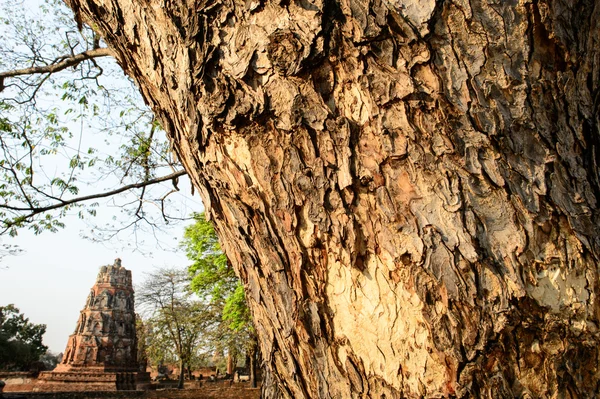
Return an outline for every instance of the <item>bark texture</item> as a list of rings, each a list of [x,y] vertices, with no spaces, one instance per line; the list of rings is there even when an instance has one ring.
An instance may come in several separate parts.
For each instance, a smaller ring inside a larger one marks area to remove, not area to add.
[[[177,153],[198,188],[229,257],[245,283],[266,364],[264,398],[525,397],[585,398],[600,395],[598,264],[600,250],[599,211],[600,2],[567,0],[484,1],[480,0],[161,0],[67,0],[79,18],[102,33],[127,73],[134,78],[170,136]]]

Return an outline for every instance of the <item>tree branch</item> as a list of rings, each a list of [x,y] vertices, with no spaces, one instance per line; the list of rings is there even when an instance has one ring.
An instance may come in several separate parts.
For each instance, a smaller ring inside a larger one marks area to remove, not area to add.
[[[58,203],[43,207],[15,207],[7,205],[0,205],[0,209],[6,209],[14,211],[32,211],[24,218],[28,218],[37,214],[60,208],[77,203],[99,198],[109,197],[132,189],[146,187],[146,186],[174,179],[187,174],[186,170],[181,170],[165,176],[143,182],[126,185],[114,190],[75,198],[68,200],[62,200]]]
[[[113,55],[113,51],[108,48],[97,48],[74,55],[63,58],[59,61],[48,65],[38,66],[14,70],[4,72],[0,72],[0,93],[4,87],[3,82],[4,78],[17,76],[38,74],[59,72],[69,67],[77,65],[86,60]]]

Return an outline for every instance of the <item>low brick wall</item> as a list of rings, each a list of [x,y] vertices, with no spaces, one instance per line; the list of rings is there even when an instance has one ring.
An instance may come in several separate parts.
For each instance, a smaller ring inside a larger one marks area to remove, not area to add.
[[[36,379],[35,373],[31,372],[8,372],[2,371],[0,374],[0,380],[4,381],[7,385],[16,384],[24,384],[31,383],[31,381]]]
[[[2,371],[0,374],[0,381],[4,381],[5,385],[3,392],[22,392],[31,391],[33,387],[37,381],[36,374],[32,372],[10,372]]]

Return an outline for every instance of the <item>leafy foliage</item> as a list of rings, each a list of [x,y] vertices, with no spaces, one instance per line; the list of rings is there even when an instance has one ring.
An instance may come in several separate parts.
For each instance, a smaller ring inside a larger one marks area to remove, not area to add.
[[[149,109],[144,104],[135,85],[124,75],[104,44],[90,27],[78,28],[73,20],[71,11],[60,0],[46,0],[40,5],[30,0],[6,0],[0,4],[0,86],[0,234],[17,235],[20,229],[27,228],[38,234],[64,228],[64,216],[75,215],[83,219],[93,218],[102,209],[103,214],[119,212],[112,222],[96,226],[87,237],[94,239],[109,240],[128,228],[154,232],[166,224],[186,217],[170,197],[179,191],[177,179],[185,174],[173,156],[165,136]],[[102,208],[98,198],[112,197]],[[119,187],[127,187],[131,194],[123,194]],[[122,200],[112,199],[115,194],[122,194]],[[159,188],[162,182],[173,183],[172,189],[164,184]]]
[[[178,359],[176,352],[176,348],[171,338],[164,328],[162,329],[157,326],[157,320],[153,317],[144,320],[142,329],[143,333],[138,335],[138,340],[141,346],[143,342],[144,353],[148,364],[155,367],[165,364],[170,364],[177,363]],[[138,350],[138,357],[140,353]]]
[[[0,306],[0,369],[11,370],[26,370],[44,354],[45,354],[48,348],[42,343],[42,337],[46,330],[46,326],[42,324],[32,324],[14,305],[10,304],[6,306]]]
[[[187,258],[194,262],[187,268],[191,276],[191,289],[204,299],[208,299],[214,303],[223,302],[234,291],[239,281],[233,270],[228,263],[227,257],[221,249],[217,236],[211,223],[206,220],[204,213],[192,215],[195,223],[185,228],[184,239],[181,245],[185,249]]]
[[[230,329],[236,332],[242,332],[247,329],[249,330],[253,330],[251,315],[247,306],[243,287],[239,282],[234,291],[226,298],[223,310],[223,320],[229,323],[228,325]]]
[[[206,220],[204,213],[194,215],[195,224],[186,227],[182,244],[187,256],[193,263],[188,268],[191,280],[191,289],[217,309],[220,315],[220,322],[213,338],[217,351],[226,351],[233,356],[254,351],[256,344],[256,339],[250,313],[245,300],[243,286],[233,270],[220,246],[216,233],[211,223]]]

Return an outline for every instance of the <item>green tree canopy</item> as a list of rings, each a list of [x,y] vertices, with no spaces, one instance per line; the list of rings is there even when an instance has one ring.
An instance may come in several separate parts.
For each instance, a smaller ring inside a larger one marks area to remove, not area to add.
[[[191,276],[191,289],[204,299],[208,299],[214,303],[219,303],[225,300],[235,289],[238,283],[238,279],[233,270],[228,263],[227,258],[221,249],[217,236],[211,223],[205,219],[204,213],[193,214],[194,224],[186,227],[182,244],[188,258],[193,262],[188,269]]]
[[[223,319],[229,322],[229,327],[236,331],[241,331],[245,328],[252,329],[250,314],[246,305],[243,287],[221,248],[217,235],[211,223],[205,219],[205,213],[198,213],[193,215],[195,223],[186,227],[182,244],[188,258],[193,262],[188,269],[191,279],[191,287],[201,298],[208,299],[211,303],[223,307]]]
[[[5,306],[0,306],[0,369],[11,370],[26,370],[46,352],[48,348],[42,342],[42,337],[46,330],[46,325],[32,323],[12,304]]]
[[[216,350],[227,350],[230,355],[235,356],[242,353],[248,353],[253,361],[256,353],[256,338],[249,309],[246,303],[243,286],[233,270],[220,246],[218,238],[212,224],[206,220],[204,213],[194,214],[195,224],[186,227],[182,244],[188,258],[193,262],[188,268],[190,276],[192,290],[219,310],[221,319],[214,338]]]

